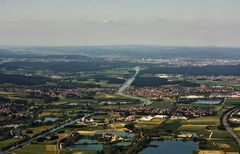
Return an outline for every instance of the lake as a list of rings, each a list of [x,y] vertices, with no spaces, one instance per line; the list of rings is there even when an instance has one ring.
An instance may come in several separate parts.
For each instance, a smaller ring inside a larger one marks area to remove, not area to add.
[[[127,142],[121,141],[123,142],[119,142],[115,145],[120,146],[127,146],[131,145],[131,142]]]
[[[96,151],[101,151],[103,149],[103,145],[101,144],[90,144],[86,145],[80,144],[75,144],[77,145],[72,145],[68,147],[68,149],[76,151],[74,150],[79,150],[83,151],[81,150],[85,151],[86,150],[87,151],[91,150]]]
[[[75,144],[85,144],[83,145],[88,144],[97,144],[100,142],[97,140],[85,139],[81,139]]]
[[[208,99],[200,99],[192,103],[195,104],[201,104],[214,105],[220,104],[222,100],[218,99],[213,100],[211,99],[212,100]]]
[[[199,148],[198,142],[188,141],[189,142],[175,141],[151,141],[150,143],[151,145],[155,145],[158,147],[150,147],[144,148],[141,152],[140,150],[139,154],[173,154],[192,154],[192,151],[195,150]]]

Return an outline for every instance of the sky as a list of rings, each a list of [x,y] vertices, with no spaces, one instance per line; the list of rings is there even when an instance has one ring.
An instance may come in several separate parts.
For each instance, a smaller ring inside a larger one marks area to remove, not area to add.
[[[240,0],[0,0],[0,45],[47,46],[61,46],[102,45],[160,45],[183,46],[221,46],[240,47]]]

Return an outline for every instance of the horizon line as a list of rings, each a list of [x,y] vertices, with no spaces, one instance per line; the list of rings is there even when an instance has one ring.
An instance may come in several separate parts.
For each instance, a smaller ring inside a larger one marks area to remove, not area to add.
[[[179,47],[194,48],[240,48],[240,46],[230,46],[224,45],[226,46],[203,45],[169,45],[151,44],[108,44],[98,45],[91,44],[89,45],[0,45],[0,48],[29,48],[34,47],[38,48],[43,47],[50,47],[54,48],[61,47],[94,47],[126,47],[130,46],[129,47],[139,46],[139,47],[143,46],[150,47],[170,47],[175,48]]]

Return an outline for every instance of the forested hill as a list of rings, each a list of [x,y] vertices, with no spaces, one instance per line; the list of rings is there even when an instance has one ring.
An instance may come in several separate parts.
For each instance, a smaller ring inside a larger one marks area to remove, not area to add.
[[[20,85],[30,85],[28,86],[35,85],[39,85],[47,83],[47,82],[51,80],[50,79],[45,77],[39,76],[29,76],[21,75],[5,74],[0,74],[0,84],[7,84],[5,83]]]
[[[157,74],[162,73],[178,74],[189,75],[231,75],[236,76],[240,75],[240,65],[211,65],[207,66],[193,66],[175,67],[166,66],[158,67],[151,67],[143,71],[145,73]]]

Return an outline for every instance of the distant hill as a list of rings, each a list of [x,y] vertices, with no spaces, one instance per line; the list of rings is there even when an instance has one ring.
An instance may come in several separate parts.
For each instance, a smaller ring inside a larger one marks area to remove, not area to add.
[[[183,58],[205,58],[218,59],[223,58],[240,59],[240,48],[213,47],[179,47],[163,46],[165,47],[157,46],[83,46],[81,47],[34,47],[16,48],[0,49],[0,55],[24,54],[25,55],[78,55],[94,57],[111,56],[119,57],[144,58],[178,58],[176,57]]]

